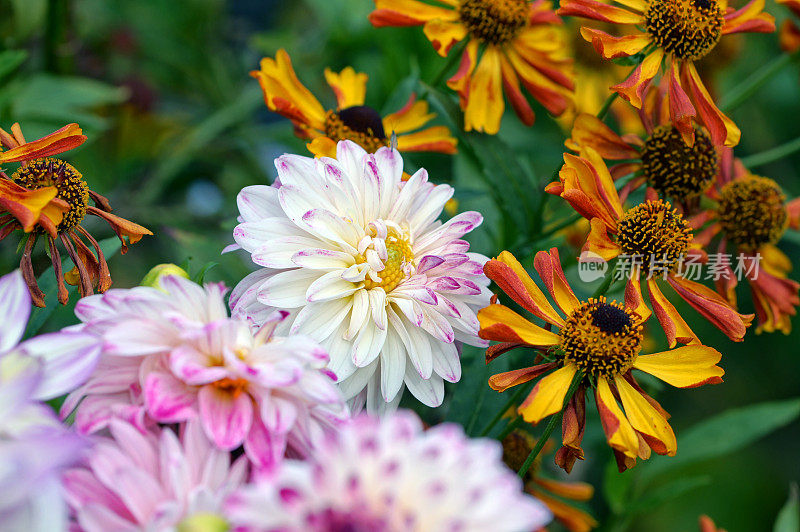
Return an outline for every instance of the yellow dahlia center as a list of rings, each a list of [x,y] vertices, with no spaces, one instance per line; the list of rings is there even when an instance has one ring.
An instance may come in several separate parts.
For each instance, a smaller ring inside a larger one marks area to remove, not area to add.
[[[504,44],[513,39],[517,33],[527,22],[529,8],[527,0],[464,0],[459,9],[460,18],[472,36],[491,44]]]
[[[618,224],[617,235],[617,244],[622,248],[622,254],[636,259],[640,262],[643,272],[647,274],[654,266],[660,272],[669,272],[675,270],[688,247],[691,237],[691,229],[680,213],[673,208],[670,203],[660,200],[648,201],[628,210]]]
[[[328,111],[325,120],[325,128],[326,136],[337,142],[343,140],[350,140],[357,143],[369,153],[373,153],[381,147],[388,146],[389,142],[386,136],[381,116],[377,111],[367,106],[355,106],[335,111]]]
[[[720,40],[724,23],[723,12],[716,0],[651,0],[645,15],[645,28],[653,38],[656,45],[678,58],[684,60],[697,60],[708,54]]]
[[[624,374],[631,368],[639,351],[642,338],[642,327],[633,314],[615,301],[607,302],[604,296],[597,299],[589,299],[573,311],[560,331],[560,346],[565,363],[574,363],[586,376],[603,377],[611,377]]]
[[[57,197],[68,203],[70,207],[57,227],[58,232],[67,231],[79,225],[85,216],[89,199],[89,191],[88,186],[80,173],[71,165],[59,159],[46,158],[32,161],[19,168],[11,177],[14,182],[29,189],[37,189],[51,186],[55,186],[58,192]]]
[[[677,129],[671,124],[657,127],[646,141],[641,156],[644,174],[652,186],[661,193],[680,201],[695,197],[705,191],[712,183],[718,173],[718,155],[708,134],[698,128],[695,132],[695,143],[691,147],[686,144]]]
[[[787,226],[788,216],[784,205],[785,197],[779,185],[771,179],[755,175],[751,175],[744,179],[733,181],[725,185],[722,190],[718,208],[719,219],[727,238],[745,250],[754,250],[766,244],[774,244],[779,240]]]
[[[408,266],[413,263],[414,257],[412,249],[407,239],[401,236],[396,232],[391,230],[385,240],[387,252],[387,259],[383,261],[384,265],[383,269],[377,272],[379,281],[374,280],[368,274],[364,281],[365,288],[369,290],[378,287],[382,287],[387,293],[393,290],[401,281],[407,277]],[[356,257],[358,263],[363,263],[367,261],[361,254]]]

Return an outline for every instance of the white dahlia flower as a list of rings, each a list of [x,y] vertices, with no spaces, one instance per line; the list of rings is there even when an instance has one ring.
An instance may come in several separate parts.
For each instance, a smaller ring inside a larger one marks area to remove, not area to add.
[[[551,513],[541,502],[523,493],[522,480],[502,463],[502,446],[496,441],[484,439],[469,440],[459,425],[449,424],[436,426],[424,432],[419,418],[409,411],[400,411],[379,419],[362,414],[318,447],[312,461],[285,461],[275,476],[241,488],[230,496],[224,504],[224,512],[237,532],[319,532],[337,530],[420,532],[424,531],[507,532],[538,530],[550,521]]]
[[[322,344],[330,354],[329,368],[336,374],[342,392],[358,409],[365,401],[369,411],[381,411],[398,404],[404,384],[424,405],[437,406],[443,401],[444,381],[457,382],[461,375],[459,342],[482,346],[486,344],[476,336],[479,326],[475,311],[487,305],[491,294],[482,269],[486,257],[468,252],[469,244],[460,238],[483,222],[478,212],[464,212],[443,223],[437,220],[454,189],[447,185],[432,185],[424,168],[403,182],[403,160],[398,152],[384,147],[370,155],[352,141],[339,142],[336,159],[285,155],[275,160],[279,178],[273,186],[251,186],[242,190],[238,198],[241,223],[233,230],[237,245],[251,254],[252,261],[263,268],[242,279],[229,300],[235,315],[244,316],[260,325],[276,308],[290,311],[290,332],[306,334]]]

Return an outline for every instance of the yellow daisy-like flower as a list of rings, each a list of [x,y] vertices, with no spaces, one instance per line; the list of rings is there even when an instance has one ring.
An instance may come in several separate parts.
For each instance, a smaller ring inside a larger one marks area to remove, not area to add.
[[[354,141],[370,153],[377,151],[380,147],[389,146],[391,134],[397,134],[397,149],[401,152],[418,152],[422,151],[452,154],[456,152],[456,139],[452,137],[448,128],[444,126],[425,127],[436,115],[430,112],[426,101],[417,101],[413,94],[406,105],[398,111],[383,117],[374,109],[365,105],[367,74],[357,72],[350,66],[338,73],[325,69],[325,78],[335,94],[337,103],[336,109],[326,109],[312,93],[298,80],[287,52],[281,48],[274,58],[263,58],[259,70],[250,72],[252,76],[258,80],[264,93],[265,102],[270,110],[290,119],[293,123],[298,137],[309,140],[308,149],[317,156],[335,157],[337,142],[343,140]]]
[[[676,438],[667,420],[668,415],[659,404],[640,387],[632,371],[637,370],[651,375],[675,387],[685,388],[721,382],[724,371],[718,365],[722,355],[711,347],[695,344],[655,354],[641,355],[642,325],[646,314],[640,295],[627,291],[624,305],[602,298],[579,301],[563,274],[557,249],[543,251],[535,255],[534,266],[560,312],[549,301],[514,256],[507,252],[486,263],[483,271],[514,301],[558,331],[542,328],[502,304],[493,304],[479,311],[480,338],[502,342],[486,351],[487,362],[515,347],[532,347],[540,353],[533,366],[494,375],[489,380],[490,387],[499,392],[542,377],[518,409],[526,422],[535,423],[562,410],[565,398],[574,379],[580,378],[577,390],[564,410],[562,449],[556,454],[556,462],[566,469],[583,456],[581,442],[585,420],[585,392],[594,390],[599,415],[609,444],[613,448],[620,471],[633,466],[637,458],[647,459],[651,453],[673,456],[677,450]]]
[[[521,89],[520,84],[555,117],[564,113],[570,105],[574,86],[572,71],[560,18],[553,12],[550,2],[543,0],[439,0],[435,4],[412,0],[374,0],[377,8],[368,17],[374,26],[423,26],[424,32],[440,56],[447,56],[456,43],[468,39],[458,70],[448,82],[449,87],[458,92],[465,115],[464,126],[466,131],[474,130],[497,134],[505,107],[503,92],[523,124],[532,125],[536,117]]]
[[[557,12],[561,15],[582,17],[592,20],[622,25],[634,29],[633,34],[613,35],[585,25],[580,33],[606,60],[642,54],[643,60],[624,81],[612,88],[637,108],[641,108],[643,95],[664,64],[664,84],[669,87],[669,114],[687,143],[692,144],[694,137],[693,119],[700,121],[710,133],[714,144],[732,146],[738,144],[741,133],[734,123],[717,108],[696,69],[695,62],[704,57],[713,49],[724,35],[740,32],[771,32],[775,30],[774,18],[763,10],[765,0],[752,0],[738,11],[729,7],[726,0],[615,0],[616,5],[595,0],[566,0]]]

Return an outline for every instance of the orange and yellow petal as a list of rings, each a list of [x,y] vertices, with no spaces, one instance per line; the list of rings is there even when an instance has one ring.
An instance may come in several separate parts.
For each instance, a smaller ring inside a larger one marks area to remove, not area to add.
[[[659,454],[665,454],[669,456],[675,456],[677,449],[677,443],[674,433],[665,417],[656,409],[629,383],[622,376],[616,376],[614,380],[627,418],[633,428],[643,436],[652,450]]]
[[[456,72],[447,82],[448,87],[458,93],[462,110],[466,106],[470,85],[472,75],[475,70],[477,63],[477,56],[480,44],[478,40],[473,39],[469,41],[462,54],[458,68]]]
[[[451,134],[449,129],[445,126],[435,126],[413,133],[401,135],[397,137],[397,149],[402,152],[434,152],[448,154],[455,154],[457,151],[457,140]]]
[[[12,126],[13,137],[1,129],[3,144],[12,149],[0,153],[0,163],[20,162],[28,160],[53,156],[75,148],[84,143],[88,138],[82,134],[82,129],[75,123],[69,124],[46,136],[31,142],[25,142],[18,124]]]
[[[549,363],[522,369],[505,372],[493,375],[489,378],[488,383],[492,389],[499,392],[503,392],[510,388],[530,381],[553,369],[556,363]]]
[[[608,236],[608,228],[606,224],[598,218],[592,218],[590,222],[590,231],[587,237],[585,249],[592,253],[598,255],[605,260],[608,261],[618,256],[622,251],[621,247]]]
[[[498,257],[487,262],[484,266],[484,273],[500,287],[502,291],[508,295],[518,304],[536,316],[552,324],[560,327],[564,324],[564,320],[552,306],[539,288],[516,258],[509,251],[503,251]]]
[[[598,411],[603,429],[609,445],[626,456],[635,459],[639,454],[639,438],[617,402],[606,378],[599,378],[595,392]]]
[[[386,132],[394,132],[398,134],[414,131],[423,127],[429,122],[436,117],[436,114],[429,112],[429,106],[427,102],[423,100],[416,101],[416,97],[413,93],[404,106],[399,110],[390,114],[383,118],[383,125]]]
[[[800,29],[792,19],[785,19],[781,25],[779,32],[779,40],[781,48],[783,51],[790,54],[800,50]]]
[[[576,118],[573,124],[570,138],[565,143],[567,148],[574,151],[580,151],[581,147],[592,147],[602,158],[614,160],[637,159],[641,156],[639,151],[621,137],[608,126],[595,116],[585,113],[581,113]]]
[[[680,133],[685,143],[689,146],[693,146],[695,138],[695,130],[693,120],[697,113],[693,105],[691,100],[681,84],[681,79],[678,67],[678,62],[673,60],[670,65],[666,82],[668,89],[668,98],[670,119],[673,124]]]
[[[666,335],[668,341],[669,347],[674,347],[678,341],[684,344],[700,343],[700,341],[677,310],[663,294],[657,284],[657,280],[652,278],[647,281],[650,298],[654,313]]]
[[[32,231],[44,210],[57,195],[58,190],[53,186],[30,190],[7,179],[0,179],[0,210],[6,211],[17,219],[25,232]],[[57,219],[53,221],[56,226],[60,222],[64,211],[56,212],[50,212],[54,216],[58,215]]]
[[[375,27],[396,26],[412,26],[421,25],[432,20],[457,20],[458,12],[450,8],[430,4],[415,0],[375,0],[375,10],[369,14],[369,20]]]
[[[725,24],[722,30],[722,35],[744,32],[748,32],[771,33],[775,31],[775,20],[773,16],[768,13],[764,12],[765,0],[752,0],[738,10],[725,16]]]
[[[468,35],[468,30],[465,25],[458,20],[449,20],[435,19],[426,22],[423,28],[424,33],[438,54],[443,57],[447,56],[454,45],[464,39]]]
[[[338,73],[326,68],[324,72],[326,81],[333,91],[337,100],[337,105],[339,109],[343,109],[351,107],[364,105],[368,78],[366,73],[357,72],[351,67],[347,67]]]
[[[501,69],[504,92],[512,107],[522,123],[528,126],[533,125],[535,118],[535,114],[521,90],[518,77],[512,65],[505,56],[501,56]]]
[[[713,348],[703,345],[691,345],[655,354],[638,356],[633,367],[650,374],[673,386],[681,388],[697,387],[706,384],[716,384],[721,382],[725,371],[717,365],[721,358],[721,354]]]
[[[682,83],[687,88],[697,113],[698,118],[707,129],[715,145],[732,147],[738,144],[742,133],[732,120],[720,111],[709,94],[693,63],[689,62],[682,66]]]
[[[556,303],[559,307],[566,315],[570,315],[580,304],[580,303],[568,283],[562,269],[559,254],[557,248],[551,248],[549,252],[541,251],[536,254],[534,260],[534,266],[545,285]]]
[[[560,521],[570,532],[589,532],[598,525],[597,521],[587,513],[547,494],[535,488],[533,490],[534,495],[544,503],[553,514],[556,520]],[[535,481],[539,484],[539,478]]]
[[[625,81],[612,87],[623,98],[629,102],[639,110],[642,106],[642,98],[651,81],[659,72],[664,55],[664,52],[661,48],[657,48],[647,56],[632,72]]]
[[[261,60],[260,70],[250,72],[251,76],[257,79],[263,91],[266,105],[269,109],[290,119],[297,125],[304,126],[319,130],[324,129],[324,124],[326,111],[315,97],[298,79],[292,65],[290,57],[285,50],[279,49],[274,59],[266,57]]]
[[[478,311],[478,317],[481,328],[478,334],[482,339],[506,342],[524,343],[533,346],[543,347],[557,345],[561,339],[557,334],[546,330],[527,320],[509,308],[498,304],[492,304]]]
[[[568,364],[541,379],[518,409],[518,413],[523,416],[524,421],[535,424],[548,416],[561,411],[564,405],[564,400],[575,375],[578,370],[574,364]]]
[[[495,134],[499,131],[501,119],[505,108],[502,91],[501,50],[495,46],[488,46],[481,57],[469,81],[469,87],[464,108],[464,128],[466,132],[474,130],[490,134]]]
[[[306,144],[307,149],[317,157],[323,157],[336,158],[337,142],[330,138],[323,136],[318,136],[310,142]]]
[[[562,16],[568,16],[581,17],[604,22],[620,24],[630,24],[639,25],[644,23],[644,16],[640,13],[638,13],[595,0],[568,0],[562,4],[557,13]]]
[[[586,41],[591,42],[596,51],[605,59],[611,59],[630,56],[638,53],[646,47],[652,42],[652,37],[648,34],[642,34],[626,35],[617,37],[597,29],[586,27],[581,28],[581,35]]]
[[[567,110],[571,102],[571,89],[565,87],[554,81],[532,65],[518,53],[515,47],[508,47],[505,51],[505,55],[527,91],[554,116],[559,116]]]
[[[588,219],[599,218],[611,229],[616,230],[617,222],[622,216],[622,206],[611,176],[602,158],[592,148],[586,147],[582,153],[585,157],[580,157],[570,154],[564,153],[564,165],[559,172],[560,183],[554,183],[545,188],[546,192],[559,195],[570,203],[577,212]]]
[[[639,318],[641,323],[647,321],[651,315],[651,311],[644,301],[641,286],[641,277],[637,266],[637,268],[627,281],[624,295],[626,308],[634,312]]]
[[[137,243],[144,236],[153,234],[150,230],[140,225],[115,215],[90,206],[87,212],[103,219],[110,225],[120,240],[121,244],[121,253],[126,253],[128,243],[133,244]]]
[[[752,323],[753,315],[744,315],[737,312],[723,297],[704,285],[676,276],[669,276],[668,281],[678,294],[696,310],[731,339],[735,341],[742,341],[747,327]]]

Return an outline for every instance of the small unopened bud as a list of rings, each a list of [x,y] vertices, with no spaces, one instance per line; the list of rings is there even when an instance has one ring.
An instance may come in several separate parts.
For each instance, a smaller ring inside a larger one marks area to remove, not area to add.
[[[189,275],[185,270],[174,264],[166,263],[168,264],[160,264],[154,267],[146,274],[141,283],[141,286],[160,288],[160,279],[165,276],[173,275],[189,279]]]
[[[200,513],[189,517],[180,522],[176,528],[177,532],[226,532],[231,529],[226,520],[217,515],[206,513]]]

